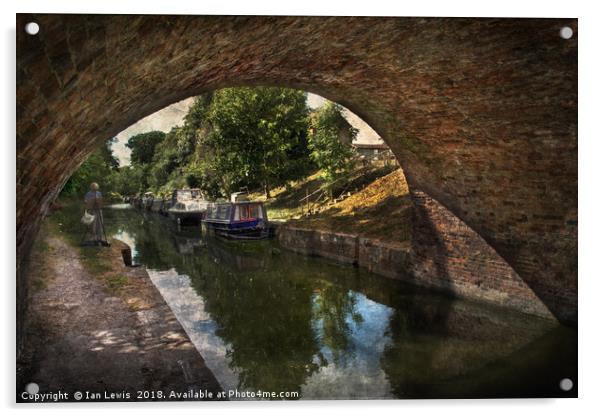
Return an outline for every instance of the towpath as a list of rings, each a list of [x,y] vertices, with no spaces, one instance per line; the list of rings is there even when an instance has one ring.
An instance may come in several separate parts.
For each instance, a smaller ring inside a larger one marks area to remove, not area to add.
[[[40,392],[74,391],[97,393],[113,392],[130,400],[138,400],[140,395],[153,397],[157,391],[183,393],[193,390],[206,390],[217,393],[221,388],[173,314],[150,280],[144,268],[127,268],[121,260],[120,251],[126,244],[114,240],[111,248],[93,248],[99,256],[91,258],[69,244],[65,238],[51,234],[46,236],[43,243],[34,254],[31,275],[38,287],[30,297],[24,364],[19,365],[18,400],[25,384],[33,381],[40,386]]]

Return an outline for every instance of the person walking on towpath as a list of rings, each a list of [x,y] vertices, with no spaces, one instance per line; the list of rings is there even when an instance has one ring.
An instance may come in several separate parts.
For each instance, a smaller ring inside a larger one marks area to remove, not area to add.
[[[86,194],[84,198],[85,208],[86,208],[84,216],[82,218],[82,222],[88,226],[85,235],[84,233],[83,245],[88,245],[109,246],[104,229],[102,209],[103,199],[102,194],[99,190],[99,186],[96,182],[90,183],[90,189]],[[85,239],[88,231],[91,231],[92,237],[92,241],[86,241]]]

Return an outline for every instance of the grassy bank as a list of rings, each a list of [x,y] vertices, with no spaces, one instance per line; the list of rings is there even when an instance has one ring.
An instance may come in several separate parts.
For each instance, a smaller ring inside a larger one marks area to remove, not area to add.
[[[100,281],[112,295],[119,296],[130,287],[134,286],[132,282],[132,277],[124,267],[120,250],[127,248],[127,244],[110,238],[111,247],[81,247],[80,242],[83,226],[74,220],[79,218],[76,213],[81,212],[81,204],[70,200],[63,200],[58,203],[54,212],[49,215],[45,221],[37,243],[37,252],[43,257],[61,256],[61,254],[53,253],[53,249],[48,245],[46,237],[55,237],[63,240],[75,250],[79,259],[90,274]]]
[[[359,234],[362,236],[392,242],[403,242],[409,240],[410,234],[412,210],[408,187],[401,169],[375,180],[359,191],[342,201],[332,204],[323,211],[310,216],[291,220],[296,225],[340,232]]]
[[[307,177],[270,190],[271,196],[268,200],[263,193],[252,193],[250,198],[257,201],[264,201],[267,209],[269,218],[275,220],[287,220],[300,218],[306,210],[306,200],[302,200],[309,194],[311,205],[315,207],[330,200],[329,196],[337,197],[343,193],[361,189],[367,186],[377,179],[390,173],[396,168],[392,166],[367,166],[366,168],[358,169],[330,187],[323,177],[323,171],[316,171]]]
[[[327,186],[321,176],[321,172],[317,172],[304,179],[280,188],[271,190],[271,198],[267,200],[263,194],[251,194],[252,199],[264,201],[271,220],[283,220],[299,226],[339,232],[358,234],[367,237],[392,242],[404,242],[409,240],[411,221],[411,203],[408,186],[401,168],[382,167],[371,167],[340,183],[333,192],[334,197],[348,192],[352,195],[340,201],[333,201],[326,198],[311,204],[314,213],[306,217],[307,208],[303,198]],[[313,194],[318,197],[320,192]]]

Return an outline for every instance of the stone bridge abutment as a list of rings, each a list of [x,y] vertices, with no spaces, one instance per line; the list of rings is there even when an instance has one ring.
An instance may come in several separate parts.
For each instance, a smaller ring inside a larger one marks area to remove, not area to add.
[[[241,85],[271,85],[307,89],[344,105],[364,119],[386,140],[403,167],[415,202],[414,257],[423,279],[468,276],[474,287],[504,286],[508,276],[521,277],[516,294],[530,290],[558,320],[576,322],[577,304],[577,20],[565,19],[494,19],[416,18],[57,15],[17,15],[17,246],[19,263],[25,260],[39,224],[67,178],[96,146],[145,116],[175,101],[216,88]],[[29,20],[40,23],[39,35],[27,35],[22,28]],[[575,34],[570,40],[559,37],[561,27],[570,26]],[[19,275],[20,300],[26,286]],[[487,266],[488,253],[498,258]]]

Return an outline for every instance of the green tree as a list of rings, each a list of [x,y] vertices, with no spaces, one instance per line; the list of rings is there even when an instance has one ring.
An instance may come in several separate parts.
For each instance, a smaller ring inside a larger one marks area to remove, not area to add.
[[[130,168],[122,168],[115,172],[115,187],[124,195],[133,194],[150,190],[165,195],[175,188],[186,187],[201,187],[210,198],[223,197],[243,187],[254,189],[260,188],[269,196],[269,189],[306,175],[313,165],[308,148],[308,112],[305,92],[287,89],[261,87],[257,88],[228,88],[196,97],[185,118],[182,126],[176,127],[166,134],[159,132],[144,133],[129,138],[127,145],[132,151]]]
[[[184,128],[195,131],[206,125],[206,121],[207,115],[212,105],[214,94],[213,92],[209,92],[196,97],[193,103],[184,119],[185,123]]]
[[[107,141],[104,145],[100,147],[100,154],[102,158],[106,163],[112,170],[117,170],[119,167],[119,160],[115,156],[112,149],[112,145],[118,141],[116,137]]]
[[[165,139],[165,133],[160,131],[150,131],[152,132],[143,133],[135,135],[129,138],[126,146],[131,149],[131,160],[132,164],[147,164],[152,162],[156,147]]]
[[[210,154],[214,162],[213,168],[221,173],[224,193],[228,193],[241,186],[256,187],[261,186],[268,198],[270,188],[281,184],[300,175],[309,164],[307,145],[308,112],[305,93],[295,90],[280,88],[259,87],[255,88],[228,88],[215,92],[207,117],[211,130],[202,140],[211,150]]]
[[[203,173],[198,171],[199,161],[203,159],[200,144],[201,138],[209,129],[206,119],[206,115],[211,104],[213,93],[207,93],[196,97],[185,118],[183,126],[174,127],[171,131],[167,133],[163,141],[156,146],[150,170],[149,186],[156,192],[160,194],[168,194],[173,188],[184,187],[197,187],[203,184]]]
[[[133,165],[120,167],[114,174],[113,185],[115,192],[123,196],[130,196],[145,192],[149,186],[148,180],[150,167],[147,163],[143,165]]]
[[[183,156],[179,151],[178,143],[179,139],[182,135],[182,129],[178,127],[174,128],[166,135],[164,140],[156,146],[154,155],[150,170],[150,179],[149,177],[150,186],[156,190],[160,188],[169,182],[171,177],[179,172],[179,168],[184,165]]]
[[[335,103],[329,102],[312,114],[310,124],[309,147],[311,151],[311,157],[318,167],[323,170],[327,180],[332,182],[347,171],[351,166],[350,158],[353,154],[353,150],[349,143],[345,143],[340,139],[344,136],[348,137],[351,143],[357,134],[357,130],[349,125],[344,119],[342,115],[342,107]],[[345,129],[349,130],[346,132],[342,131]]]
[[[110,192],[114,191],[114,176],[119,164],[117,160],[113,155],[111,145],[117,140],[113,138],[109,140],[93,152],[88,157],[73,174],[66,183],[60,195],[74,197],[83,197],[92,182],[97,182],[106,196],[108,196]]]

